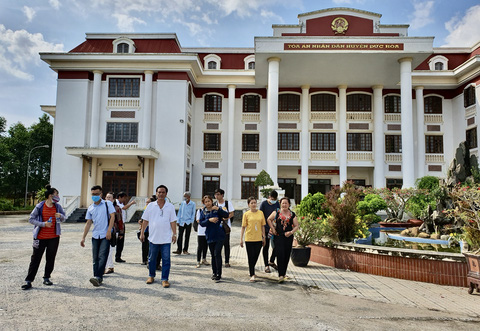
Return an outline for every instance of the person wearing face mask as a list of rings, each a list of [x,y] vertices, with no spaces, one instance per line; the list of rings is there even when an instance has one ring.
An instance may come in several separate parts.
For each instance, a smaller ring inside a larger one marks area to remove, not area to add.
[[[268,224],[267,220],[270,215],[275,211],[281,209],[278,200],[277,202],[278,194],[274,189],[269,194],[268,199],[262,202],[260,206],[259,210],[263,212],[266,223],[265,228],[265,234],[268,234],[268,238],[266,239],[265,244],[262,251],[266,273],[271,273],[270,267],[277,269],[276,263],[274,263],[276,256],[275,249],[272,242],[272,253],[269,262],[268,258],[268,254],[270,243],[272,237],[272,233]]]
[[[25,284],[21,286],[23,290],[27,290],[31,288],[40,264],[43,255],[46,250],[46,261],[43,279],[43,284],[49,286],[54,284],[49,280],[54,267],[55,259],[59,244],[61,232],[60,223],[65,221],[65,213],[59,202],[60,200],[58,191],[49,185],[46,185],[45,200],[36,205],[36,206],[30,215],[29,222],[35,226],[33,232],[33,250],[27,276],[25,279]]]
[[[192,224],[195,220],[195,214],[196,206],[195,202],[190,200],[191,196],[190,192],[184,192],[184,199],[181,204],[179,208],[178,215],[178,220],[179,236],[177,242],[177,250],[172,253],[177,254],[182,254],[183,235],[185,231],[185,242],[183,248],[183,254],[188,255],[189,240],[191,232]]]
[[[111,201],[106,200],[102,200],[102,186],[96,185],[91,188],[92,199],[93,203],[88,207],[86,217],[86,222],[81,242],[80,243],[81,247],[85,247],[85,239],[93,222],[94,227],[92,233],[92,247],[93,269],[94,277],[89,279],[93,286],[100,286],[103,281],[103,276],[109,252],[110,242],[115,219],[115,209]]]

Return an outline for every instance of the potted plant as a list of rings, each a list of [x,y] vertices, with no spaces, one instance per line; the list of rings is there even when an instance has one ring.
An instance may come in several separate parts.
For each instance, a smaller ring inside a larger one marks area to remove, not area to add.
[[[268,198],[269,194],[270,193],[272,189],[268,188],[267,186],[275,185],[269,174],[264,170],[262,170],[257,176],[255,182],[254,181],[255,187],[261,188],[260,191],[263,197],[264,198]]]
[[[365,192],[377,194],[382,197],[386,204],[385,210],[387,214],[387,219],[383,222],[378,223],[383,227],[410,227],[414,225],[406,222],[404,218],[405,213],[407,204],[410,198],[416,193],[416,189],[408,188],[410,189],[403,189],[395,188],[391,189],[385,188],[379,189],[370,189]]]
[[[480,199],[480,185],[474,184],[471,186],[456,186],[450,191],[450,195],[453,204],[453,208],[447,210],[446,213],[457,221],[462,224],[462,232],[460,236],[468,246],[468,251],[463,253],[466,257],[468,269],[467,282],[469,285],[469,293],[471,294],[475,288],[479,293],[480,279],[480,207],[479,203]]]

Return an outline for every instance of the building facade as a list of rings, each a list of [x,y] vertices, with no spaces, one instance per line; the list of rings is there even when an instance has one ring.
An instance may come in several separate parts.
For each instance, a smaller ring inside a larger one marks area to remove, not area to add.
[[[180,201],[184,191],[190,191],[197,199],[221,186],[226,192],[225,198],[237,202],[257,193],[253,183],[260,170],[265,169],[286,195],[299,200],[310,192],[325,192],[349,179],[360,185],[379,187],[413,187],[416,179],[429,174],[444,178],[459,142],[467,140],[471,152],[478,155],[477,119],[480,78],[480,44],[465,48],[433,48],[433,37],[409,37],[407,25],[381,24],[379,14],[346,8],[334,8],[298,15],[299,23],[292,25],[273,25],[273,37],[255,37],[255,48],[183,48],[174,34],[87,34],[85,41],[67,53],[42,53],[41,57],[58,75],[56,106],[41,106],[55,118],[51,181],[70,202],[76,199],[78,206],[88,205],[90,186],[101,184],[106,190],[125,191],[131,196],[144,197],[153,194],[157,184],[169,186],[169,197],[174,202]]]

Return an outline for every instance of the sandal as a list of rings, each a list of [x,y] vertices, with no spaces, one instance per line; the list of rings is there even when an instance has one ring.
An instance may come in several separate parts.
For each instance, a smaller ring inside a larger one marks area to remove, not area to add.
[[[265,273],[271,273],[271,271],[268,265],[266,268],[265,266]]]
[[[250,282],[255,282],[256,280],[256,276],[254,275],[250,278]]]
[[[269,267],[270,265],[273,269],[278,270],[278,266],[273,262],[270,262],[269,265]]]

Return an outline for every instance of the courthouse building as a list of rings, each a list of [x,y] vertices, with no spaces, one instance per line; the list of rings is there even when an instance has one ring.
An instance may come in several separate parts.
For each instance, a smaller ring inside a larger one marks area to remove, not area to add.
[[[58,75],[56,106],[41,106],[55,118],[51,175],[51,182],[70,202],[76,199],[78,207],[89,204],[91,185],[102,184],[106,190],[125,191],[131,196],[144,197],[151,195],[159,183],[168,186],[170,200],[178,203],[187,189],[197,199],[219,187],[226,190],[226,199],[237,203],[256,193],[253,182],[263,168],[286,195],[299,200],[309,192],[325,191],[349,179],[360,185],[379,187],[413,187],[417,178],[427,175],[444,177],[459,143],[466,140],[472,153],[477,154],[477,120],[480,78],[480,44],[462,48],[433,48],[434,36],[408,36],[408,25],[380,23],[381,14],[346,8],[333,8],[298,15],[299,24],[273,25],[273,36],[254,37],[254,48],[183,48],[175,34],[87,34],[85,41],[67,53],[42,53],[41,57]]]

